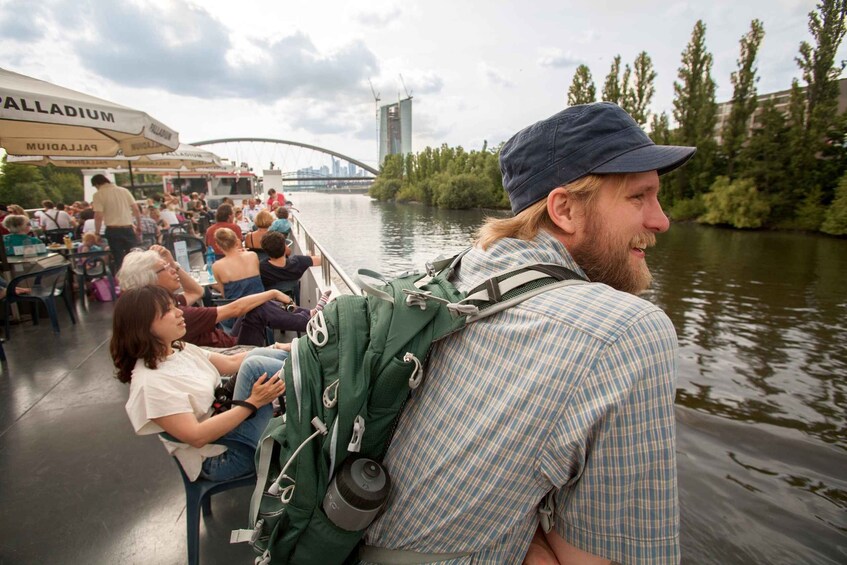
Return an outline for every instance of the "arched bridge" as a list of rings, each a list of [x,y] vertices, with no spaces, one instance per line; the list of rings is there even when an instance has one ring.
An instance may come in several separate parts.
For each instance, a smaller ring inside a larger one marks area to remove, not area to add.
[[[372,180],[378,173],[377,169],[361,161],[333,150],[296,141],[270,138],[243,137],[197,141],[190,144],[197,146],[205,146],[220,156],[227,158],[236,163],[247,162],[258,170],[269,168],[273,164],[282,170],[295,171],[313,171],[313,177],[334,178],[340,180]],[[351,174],[349,172],[356,167],[341,167],[340,160],[362,169],[363,173]],[[294,155],[292,151],[280,150],[292,148],[308,150],[308,156],[299,151]],[[327,156],[332,158],[330,166],[320,163],[327,160]],[[321,169],[329,169],[329,174],[321,174]],[[268,150],[266,144],[270,144],[272,149]],[[366,177],[364,173],[370,173]],[[304,178],[301,174],[298,178]],[[207,146],[217,146],[212,148]]]

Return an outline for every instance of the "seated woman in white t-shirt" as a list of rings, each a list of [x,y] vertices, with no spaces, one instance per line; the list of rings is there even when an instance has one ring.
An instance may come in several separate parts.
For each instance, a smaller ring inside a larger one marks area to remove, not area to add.
[[[211,352],[180,341],[186,332],[182,312],[176,306],[170,293],[157,285],[126,290],[116,303],[110,349],[118,380],[131,385],[126,410],[136,433],[142,435],[165,432],[182,442],[177,443],[160,436],[167,450],[178,459],[186,474],[193,481],[199,477],[215,481],[226,480],[248,474],[254,469],[254,454],[261,434],[273,413],[271,402],[285,391],[285,385],[281,378],[282,360],[261,355],[239,354],[229,356]],[[212,405],[222,375],[237,372],[233,396],[234,404],[228,411],[214,415]]]

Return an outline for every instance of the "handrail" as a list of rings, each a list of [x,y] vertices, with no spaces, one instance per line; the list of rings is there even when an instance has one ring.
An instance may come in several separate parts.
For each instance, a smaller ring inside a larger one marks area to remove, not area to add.
[[[333,272],[337,275],[337,279],[345,285],[350,294],[362,295],[362,291],[358,284],[346,273],[340,265],[324,247],[319,244],[299,218],[295,216],[291,216],[289,220],[297,231],[297,241],[307,250],[309,255],[315,255],[316,248],[320,253],[321,257],[321,275],[323,279],[323,284],[327,287],[331,285],[334,279]]]

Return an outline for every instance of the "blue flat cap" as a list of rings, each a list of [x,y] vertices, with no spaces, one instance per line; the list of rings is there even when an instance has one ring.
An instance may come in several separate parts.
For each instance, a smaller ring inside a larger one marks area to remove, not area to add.
[[[588,174],[616,174],[645,172],[655,170],[661,175],[677,168],[686,163],[697,150],[693,147],[656,145],[628,113],[614,103],[601,102],[592,104],[572,106],[517,133],[503,147],[500,154],[500,164],[504,186],[509,196],[513,212],[517,214],[532,204],[546,197],[554,188],[568,184]]]

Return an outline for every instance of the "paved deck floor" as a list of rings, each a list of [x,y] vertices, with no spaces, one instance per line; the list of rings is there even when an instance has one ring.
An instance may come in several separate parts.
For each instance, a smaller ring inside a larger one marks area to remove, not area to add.
[[[136,437],[123,408],[129,388],[114,379],[108,350],[113,304],[93,302],[87,312],[78,305],[79,323],[72,327],[66,309],[59,305],[61,334],[55,335],[46,319],[35,327],[30,321],[12,327],[11,340],[4,343],[8,359],[0,370],[0,564],[175,564],[187,562],[183,487],[176,466],[156,437]],[[201,564],[252,563],[253,554],[248,545],[229,545],[229,530],[246,526],[250,492],[248,488],[219,493],[212,498],[212,513],[201,527]]]

